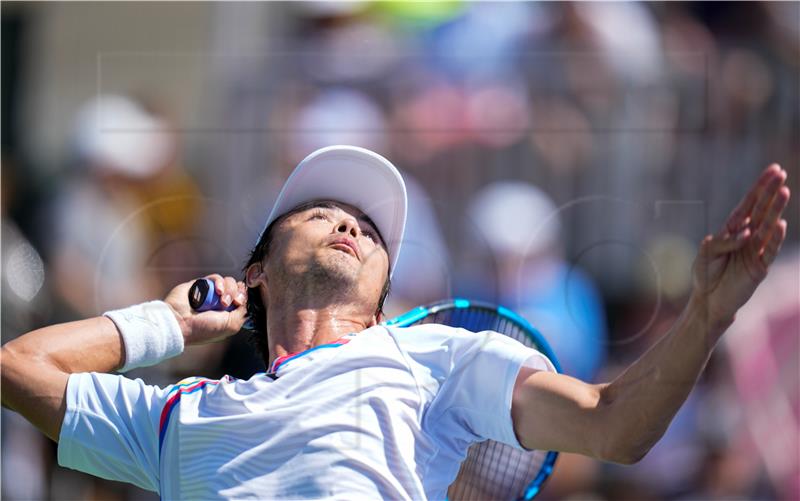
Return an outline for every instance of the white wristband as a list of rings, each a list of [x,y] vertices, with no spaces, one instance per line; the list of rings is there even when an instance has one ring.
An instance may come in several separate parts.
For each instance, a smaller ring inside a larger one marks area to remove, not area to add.
[[[162,301],[152,301],[117,310],[109,311],[103,314],[114,322],[122,337],[125,350],[125,364],[118,372],[125,372],[134,368],[154,365],[166,359],[176,356],[183,352],[184,346],[184,341],[180,326],[171,308]]]

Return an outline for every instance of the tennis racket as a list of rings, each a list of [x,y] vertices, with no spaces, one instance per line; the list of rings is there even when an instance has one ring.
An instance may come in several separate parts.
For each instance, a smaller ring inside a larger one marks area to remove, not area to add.
[[[487,440],[471,446],[455,480],[448,490],[448,500],[482,500],[487,499],[530,500],[539,493],[545,481],[551,474],[558,454],[552,451],[522,451],[495,441]],[[539,351],[551,360],[557,371],[561,369],[551,349],[541,334],[523,318],[509,309],[488,303],[463,299],[451,299],[420,307],[387,321],[385,325],[404,327],[421,324],[433,323],[459,327],[475,332],[490,330],[503,334]]]

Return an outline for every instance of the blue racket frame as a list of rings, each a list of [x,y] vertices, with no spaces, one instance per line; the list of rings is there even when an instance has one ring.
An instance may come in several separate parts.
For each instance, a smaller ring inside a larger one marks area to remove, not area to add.
[[[454,309],[465,309],[470,308],[487,310],[506,320],[513,323],[531,337],[538,350],[549,358],[558,373],[562,373],[562,369],[554,353],[542,334],[520,315],[510,309],[490,303],[462,298],[455,298],[417,307],[383,323],[387,326],[407,327],[443,310]],[[548,451],[538,473],[525,489],[523,495],[520,500],[531,500],[540,492],[545,481],[551,475],[558,455],[556,451]],[[468,329],[470,326],[461,326]]]

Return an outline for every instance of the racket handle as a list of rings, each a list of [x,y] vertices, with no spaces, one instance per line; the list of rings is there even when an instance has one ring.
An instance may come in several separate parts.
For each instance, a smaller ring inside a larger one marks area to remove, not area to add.
[[[213,281],[206,278],[195,280],[190,288],[188,294],[189,305],[196,311],[200,312],[212,310],[221,311],[231,311],[236,309],[236,305],[232,304],[225,308],[221,301],[221,297],[217,294]]]

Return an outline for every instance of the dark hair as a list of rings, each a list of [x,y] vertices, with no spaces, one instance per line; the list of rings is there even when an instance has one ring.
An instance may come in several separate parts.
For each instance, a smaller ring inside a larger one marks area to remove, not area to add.
[[[266,308],[256,287],[248,287],[247,294],[247,304],[249,340],[266,365],[268,363],[269,353],[267,338]],[[251,251],[248,259],[242,270],[246,284],[247,269],[254,263],[261,263],[268,254],[273,236],[273,230],[288,217],[302,211],[325,204],[325,202],[317,200],[304,203],[277,218],[267,226],[257,244]],[[391,288],[391,282],[388,274],[379,298],[376,314],[382,314],[385,301]],[[369,222],[377,229],[371,221]]]

